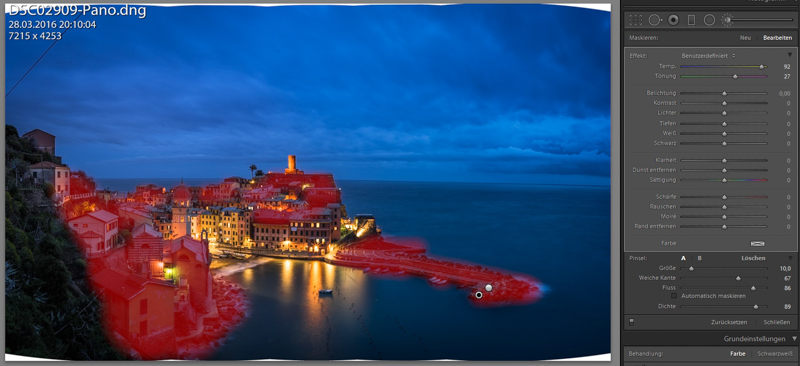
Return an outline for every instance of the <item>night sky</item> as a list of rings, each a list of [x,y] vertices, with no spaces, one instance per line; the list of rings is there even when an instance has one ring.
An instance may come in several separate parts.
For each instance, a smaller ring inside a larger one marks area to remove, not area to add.
[[[6,99],[6,123],[16,126],[21,134],[38,127],[57,136],[57,154],[74,170],[81,169],[98,178],[149,178],[249,176],[251,163],[266,171],[283,171],[288,154],[297,154],[298,168],[310,172],[331,172],[339,179],[493,182],[609,185],[610,157],[610,48],[609,12],[548,5],[395,5],[391,6],[179,7],[147,7],[147,18],[82,16],[79,20],[96,20],[96,29],[71,29],[50,51]],[[50,45],[49,41],[6,41],[6,93]]]

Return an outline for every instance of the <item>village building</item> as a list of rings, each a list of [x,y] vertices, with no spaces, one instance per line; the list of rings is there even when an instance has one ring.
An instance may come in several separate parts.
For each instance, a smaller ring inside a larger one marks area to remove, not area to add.
[[[48,183],[55,187],[56,197],[53,198],[61,198],[69,196],[70,192],[69,184],[70,182],[70,168],[66,165],[59,164],[47,161],[42,162],[30,165],[29,171],[30,177],[32,177],[37,184]]]
[[[200,210],[196,209],[192,207],[192,198],[191,193],[187,187],[182,182],[172,191],[172,208],[171,229],[170,238],[173,239],[188,235],[192,237],[199,235],[198,226],[198,217]]]
[[[153,206],[146,206],[124,203],[119,206],[118,210],[120,219],[127,220],[131,220],[133,223],[133,227],[145,224],[153,225],[154,223],[153,216],[150,211]]]
[[[308,208],[300,211],[279,211],[266,209],[254,211],[253,215],[253,238],[254,246],[275,250],[313,252],[323,254],[329,251],[333,236],[334,229],[338,227],[338,222],[334,222],[329,208]]]
[[[220,227],[220,215],[221,207],[217,207],[216,213],[211,210],[201,210],[198,215],[198,231],[201,233],[205,231],[208,235],[208,239],[212,242],[217,242],[219,237]],[[192,237],[196,239],[200,239],[199,233],[197,236]]]
[[[140,271],[149,273],[155,277],[164,277],[164,265],[163,261],[165,252],[163,236],[149,224],[142,224],[135,227],[132,233],[132,242],[127,247],[127,258],[131,267]]]
[[[96,194],[99,200],[103,201],[106,205],[110,201],[114,201],[118,202],[125,201],[124,194],[117,191],[112,191],[108,189],[101,190],[96,190]]]
[[[62,157],[56,156],[56,144],[55,142],[56,136],[46,132],[39,129],[35,129],[22,135],[21,137],[27,139],[31,140],[36,148],[44,153],[47,153],[51,155],[56,163],[61,164]]]
[[[203,189],[203,187],[199,186],[190,186],[188,187],[187,187],[190,193],[192,202],[195,203],[199,202],[200,199],[202,195]]]
[[[177,352],[175,332],[174,299],[175,287],[171,282],[145,276],[137,275],[124,270],[113,268],[106,268],[91,276],[91,280],[102,299],[104,319],[107,323],[107,328],[123,337],[134,349],[148,358],[162,358],[173,357]]]
[[[118,238],[119,224],[119,220],[118,216],[104,210],[98,210],[72,219],[68,221],[68,225],[84,242],[84,246],[83,251],[87,258],[92,258],[105,255],[109,251],[121,240]]]
[[[231,190],[235,189],[246,190],[251,188],[251,180],[243,177],[234,176],[223,179],[223,184],[231,184]]]
[[[273,250],[299,250],[298,245],[290,246],[289,237],[289,224],[292,213],[287,211],[265,210],[254,211],[253,224],[253,241],[255,246],[259,248],[265,248]]]
[[[226,244],[251,247],[251,212],[235,207],[227,207],[221,210],[220,221],[221,224],[220,229],[220,242]]]
[[[147,204],[153,206],[163,205],[167,203],[167,199],[168,197],[165,188],[156,186],[155,184],[143,184],[137,186],[134,195],[134,200],[138,202]]]
[[[165,278],[173,280],[178,287],[178,292],[175,299],[178,310],[188,312],[187,314],[204,314],[211,310],[215,305],[212,297],[211,278],[209,270],[211,259],[207,243],[186,236],[168,241],[166,244],[164,258],[165,272]],[[186,304],[191,305],[192,309],[187,309]]]
[[[153,213],[153,227],[162,234],[163,240],[169,240],[172,235],[172,223],[169,217],[169,213],[162,211],[157,211]]]

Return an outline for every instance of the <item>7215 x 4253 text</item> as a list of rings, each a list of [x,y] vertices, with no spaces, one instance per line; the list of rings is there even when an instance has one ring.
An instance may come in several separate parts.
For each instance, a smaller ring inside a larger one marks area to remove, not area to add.
[[[9,32],[8,40],[21,40],[25,41],[30,40],[37,40],[54,41],[62,39],[62,32],[46,32],[35,33],[37,32]]]

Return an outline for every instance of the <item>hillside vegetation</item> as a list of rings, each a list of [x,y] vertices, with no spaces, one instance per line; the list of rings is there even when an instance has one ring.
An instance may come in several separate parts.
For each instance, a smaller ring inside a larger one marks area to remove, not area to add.
[[[68,228],[60,219],[49,197],[54,192],[51,185],[38,186],[31,180],[26,178],[30,165],[43,161],[53,161],[53,157],[39,152],[29,140],[20,138],[15,127],[6,125],[6,140],[5,244],[5,259],[6,291],[5,302],[6,338],[5,351],[10,354],[55,359],[85,360],[124,359],[108,342],[101,323],[101,302],[90,289],[86,275],[86,262],[81,257]]]

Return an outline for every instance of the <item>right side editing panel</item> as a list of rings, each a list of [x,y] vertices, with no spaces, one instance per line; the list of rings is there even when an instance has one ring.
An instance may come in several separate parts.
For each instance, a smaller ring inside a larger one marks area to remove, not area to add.
[[[730,1],[702,3],[622,1],[622,154],[621,349],[623,365],[798,365],[799,260],[798,255],[798,151],[797,126],[798,12],[797,1],[777,2]]]

